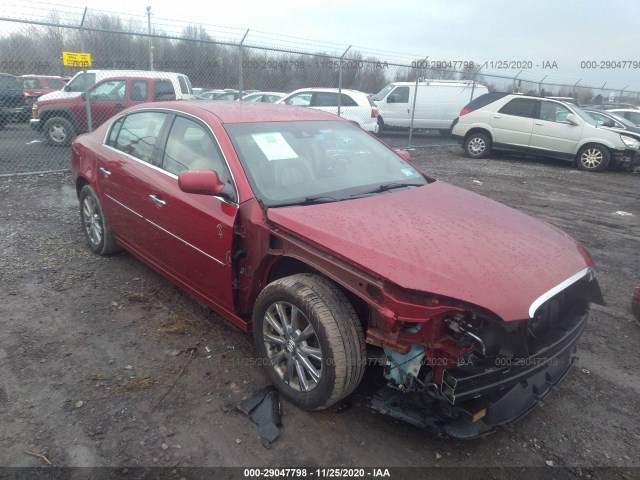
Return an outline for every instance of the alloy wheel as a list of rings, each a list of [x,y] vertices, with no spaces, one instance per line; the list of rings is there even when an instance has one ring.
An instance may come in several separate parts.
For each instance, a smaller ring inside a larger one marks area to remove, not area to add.
[[[97,246],[101,243],[103,236],[102,218],[96,201],[90,196],[85,196],[83,203],[83,221],[85,229],[89,239],[93,245]]]
[[[269,364],[286,384],[295,390],[302,392],[309,392],[317,386],[322,376],[323,355],[317,333],[303,312],[293,304],[283,301],[279,301],[272,304],[265,312],[263,324],[263,338]]]

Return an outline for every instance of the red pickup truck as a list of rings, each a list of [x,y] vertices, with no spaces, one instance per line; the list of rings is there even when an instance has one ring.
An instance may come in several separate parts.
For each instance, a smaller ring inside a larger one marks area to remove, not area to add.
[[[137,77],[121,77],[106,79],[94,85],[80,96],[36,101],[32,109],[31,128],[42,133],[49,144],[55,146],[61,146],[68,145],[76,135],[89,131],[86,102],[88,98],[90,106],[92,130],[96,128],[118,112],[128,107],[145,102],[172,100],[176,100],[176,93],[172,82],[168,79]]]

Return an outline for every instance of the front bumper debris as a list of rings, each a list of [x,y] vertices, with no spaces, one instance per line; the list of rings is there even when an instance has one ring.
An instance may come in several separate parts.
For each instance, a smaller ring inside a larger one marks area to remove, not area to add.
[[[446,371],[439,389],[440,399],[422,392],[405,392],[387,386],[374,397],[371,405],[373,409],[430,431],[438,435],[464,439],[479,437],[492,433],[501,426],[520,420],[545,398],[565,377],[573,362],[579,338],[586,325],[590,307],[586,306],[582,309],[572,312],[532,356],[521,359],[493,359],[491,364],[484,362],[477,365],[462,365]]]

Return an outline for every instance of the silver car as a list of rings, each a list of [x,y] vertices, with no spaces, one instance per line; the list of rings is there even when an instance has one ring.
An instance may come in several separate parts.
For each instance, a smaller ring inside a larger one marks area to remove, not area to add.
[[[460,140],[467,156],[474,158],[483,158],[489,156],[492,150],[499,150],[521,152],[528,155],[550,157],[569,161],[583,170],[592,171],[600,171],[605,169],[613,162],[625,160],[629,161],[637,155],[640,148],[640,141],[627,135],[600,127],[592,118],[578,107],[568,103],[551,99],[511,94],[498,94],[494,92],[478,97],[464,107],[452,132],[453,137]]]

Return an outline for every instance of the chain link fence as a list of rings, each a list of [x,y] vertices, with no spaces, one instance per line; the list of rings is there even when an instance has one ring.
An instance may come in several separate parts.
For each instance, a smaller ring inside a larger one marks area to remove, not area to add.
[[[301,89],[285,101],[291,104],[321,108],[344,117],[377,134],[394,148],[403,148],[453,144],[449,131],[461,108],[472,99],[489,91],[519,92],[532,95],[573,97],[584,103],[603,103],[613,98],[616,102],[639,104],[640,96],[638,89],[605,84],[600,87],[573,81],[559,82],[532,79],[533,73],[524,69],[496,74],[481,63],[423,59],[385,52],[366,53],[354,48],[324,42],[313,45],[296,38],[219,27],[214,33],[202,26],[186,24],[173,20],[154,19],[150,16],[126,17],[106,12],[71,7],[49,12],[36,2],[20,16],[9,3],[0,9],[0,73],[1,102],[0,129],[0,175],[64,170],[69,168],[69,143],[76,135],[94,129],[124,108],[141,102],[192,98],[193,93],[209,98],[232,100],[273,101]],[[64,66],[62,52],[89,52],[92,65]]]

